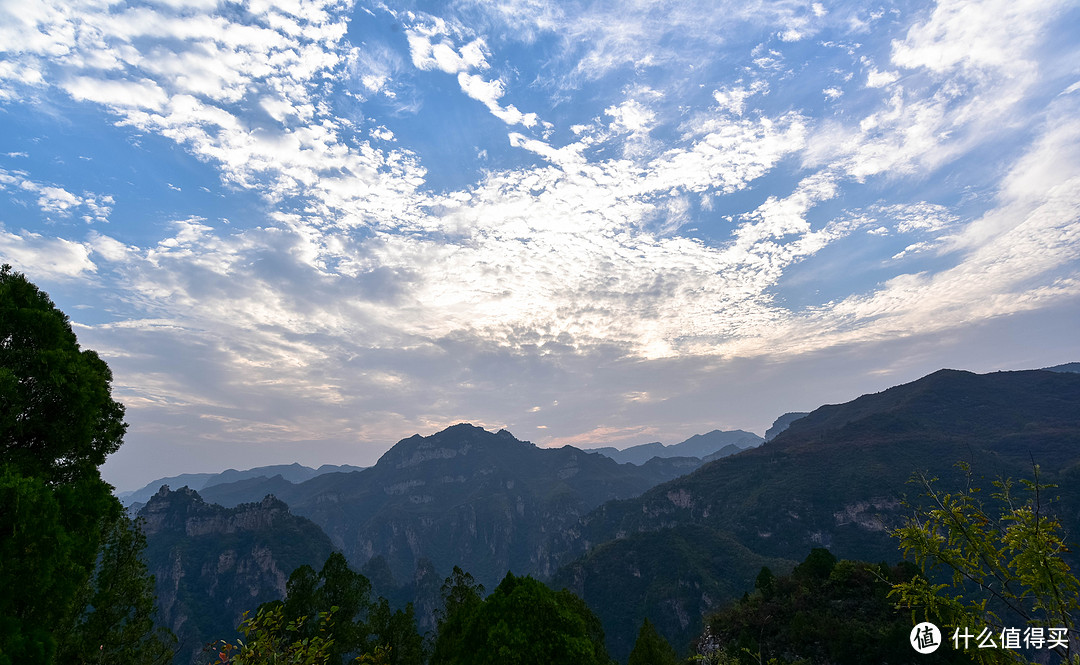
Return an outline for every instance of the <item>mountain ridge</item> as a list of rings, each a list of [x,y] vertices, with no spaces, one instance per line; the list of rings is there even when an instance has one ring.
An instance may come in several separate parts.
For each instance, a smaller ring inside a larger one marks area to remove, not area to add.
[[[548,577],[553,571],[547,544],[552,533],[571,527],[588,511],[608,500],[635,496],[658,483],[681,475],[702,463],[696,458],[659,458],[641,465],[619,464],[607,457],[570,447],[540,448],[505,431],[492,432],[463,422],[429,436],[414,435],[396,442],[372,467],[359,472],[324,474],[295,485],[278,478],[248,480],[211,486],[201,491],[205,500],[239,504],[272,492],[296,513],[314,520],[357,567],[382,554],[395,579],[408,579],[423,558],[434,562],[442,575],[454,566],[468,561],[472,575],[492,588],[508,570]]]
[[[965,487],[969,476],[953,464],[958,461],[970,463],[976,483],[999,476],[1031,477],[1031,458],[1043,466],[1042,480],[1057,484],[1060,501],[1053,504],[1065,524],[1080,519],[1080,375],[1033,370],[979,375],[955,370],[941,370],[918,380],[836,405],[825,405],[796,421],[765,445],[705,464],[687,475],[657,485],[636,498],[607,502],[583,517],[577,528],[560,535],[564,539],[551,548],[561,565],[554,579],[571,579],[598,613],[613,603],[642,608],[633,618],[653,617],[660,607],[694,607],[718,599],[699,588],[674,583],[643,596],[603,596],[602,589],[620,588],[609,578],[626,565],[614,544],[626,541],[648,542],[651,562],[639,561],[639,566],[686,559],[677,534],[697,528],[700,540],[722,542],[728,539],[758,556],[799,561],[814,547],[827,547],[839,558],[892,562],[902,558],[888,529],[898,526],[907,513],[904,500],[919,501],[920,489],[907,484],[913,472],[921,470],[947,488]],[[617,625],[607,625],[611,654],[621,654],[619,643],[634,639],[625,616]],[[697,626],[667,624],[664,633],[679,648],[696,634]],[[708,561],[697,560],[702,569],[687,567],[686,579],[706,580],[724,574]]]
[[[713,430],[703,434],[696,434],[677,444],[665,445],[659,442],[641,444],[623,449],[605,447],[582,449],[587,452],[598,453],[611,458],[618,462],[640,465],[655,457],[695,457],[702,459],[716,455],[722,450],[730,450],[728,454],[759,445],[765,441],[760,435],[742,430]],[[727,447],[734,446],[735,451]]]

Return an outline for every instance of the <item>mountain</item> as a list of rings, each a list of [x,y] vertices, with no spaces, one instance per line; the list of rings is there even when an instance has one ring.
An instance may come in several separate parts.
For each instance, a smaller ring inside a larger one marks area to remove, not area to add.
[[[461,565],[490,589],[509,571],[546,577],[554,572],[549,543],[552,535],[574,527],[582,516],[605,501],[636,496],[652,486],[690,472],[702,463],[696,458],[654,459],[640,466],[618,463],[606,457],[569,447],[547,450],[519,440],[505,430],[494,433],[463,423],[429,436],[414,435],[395,444],[373,467],[358,472],[325,474],[295,485],[276,479],[258,479],[210,486],[201,491],[206,500],[230,504],[255,498],[271,491],[294,511],[319,525],[354,566],[361,567],[374,557],[382,555],[395,580],[409,580],[421,559],[429,559],[440,574],[447,575],[454,565]]]
[[[709,462],[741,452],[744,449],[734,444],[729,444],[702,459],[703,463]]]
[[[206,473],[186,474],[154,480],[138,490],[120,492],[116,495],[126,507],[131,507],[136,504],[145,504],[158,490],[162,485],[186,487],[199,491],[207,487],[261,477],[270,478],[278,476],[291,483],[298,483],[326,473],[358,471],[365,467],[349,465],[323,465],[316,469],[294,463],[290,464],[263,466],[241,471],[229,469],[219,473]]]
[[[801,561],[813,547],[827,547],[840,558],[892,562],[902,557],[888,531],[911,512],[903,507],[904,497],[918,502],[922,490],[907,483],[913,472],[922,470],[946,488],[960,487],[967,479],[954,462],[969,462],[976,483],[999,477],[1030,478],[1032,460],[1041,465],[1044,481],[1058,484],[1055,508],[1065,525],[1080,521],[1080,375],[1042,371],[1004,372],[980,375],[944,369],[916,381],[841,404],[822,407],[795,421],[766,445],[709,463],[688,475],[657,486],[636,498],[606,503],[584,517],[576,528],[563,531],[552,548],[556,560],[569,563],[554,578],[572,579],[599,614],[612,599],[589,590],[611,588],[625,575],[617,543],[652,535],[649,559],[637,563],[642,570],[663,570],[663,562],[686,560],[684,530],[696,527],[702,542],[727,538],[759,556]],[[704,604],[704,596],[693,580],[725,575],[723,568],[700,560],[662,588],[638,592],[628,583],[619,603],[637,609],[636,620],[662,613],[667,606],[694,607]],[[675,631],[671,626],[665,636],[681,649],[700,626]],[[618,626],[605,624],[613,653],[621,641],[634,638]],[[726,600],[710,594],[711,602]]]
[[[776,419],[766,432],[764,438],[766,442],[770,441],[790,426],[791,423],[809,414],[806,412],[790,412],[784,414]]]
[[[295,568],[307,564],[318,569],[333,550],[330,540],[314,523],[290,513],[285,504],[271,496],[229,509],[206,503],[195,490],[186,487],[173,491],[163,485],[139,512],[147,539],[145,555],[149,570],[155,577],[160,620],[178,636],[179,642],[175,664],[207,662],[203,650],[205,644],[218,639],[233,638],[244,611],[253,611],[263,602],[285,597],[287,579]]]
[[[760,445],[763,441],[761,436],[741,430],[726,431],[714,430],[705,434],[695,435],[680,443],[667,446],[658,442],[637,445],[621,450],[611,447],[589,449],[585,452],[599,453],[622,463],[643,464],[654,457],[668,458],[673,457],[695,457],[701,459],[712,456],[725,449],[735,452]]]
[[[1072,373],[1080,373],[1080,362],[1072,362],[1051,367],[1045,368],[1045,371],[1063,372]]]

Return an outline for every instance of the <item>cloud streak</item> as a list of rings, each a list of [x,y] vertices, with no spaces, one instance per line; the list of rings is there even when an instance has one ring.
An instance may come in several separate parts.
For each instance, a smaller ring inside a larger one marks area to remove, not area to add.
[[[655,435],[653,426],[631,418],[623,395],[659,394],[645,379],[653,367],[678,368],[706,385],[733,363],[785,362],[1058,307],[1076,298],[1080,161],[1075,82],[1062,72],[1069,56],[1045,51],[1070,4],[940,1],[911,14],[869,14],[856,4],[713,3],[458,3],[437,15],[320,0],[287,4],[243,3],[227,13],[215,3],[100,4],[35,2],[20,10],[0,9],[0,105],[72,115],[91,109],[139,148],[154,141],[191,160],[202,181],[169,179],[156,195],[198,192],[256,202],[237,222],[181,202],[132,213],[126,175],[112,175],[107,187],[71,182],[47,161],[8,155],[0,186],[7,200],[0,254],[30,272],[58,280],[86,279],[112,318],[81,329],[115,359],[120,390],[146,431],[173,432],[197,413],[195,430],[209,439],[278,441],[384,437],[464,419],[495,423],[526,422],[552,441]],[[610,417],[570,416],[561,389]],[[508,375],[528,386],[476,407]],[[34,209],[40,224],[14,225],[11,210]],[[663,400],[632,400],[634,407],[661,417]],[[800,291],[798,275],[837,275]],[[450,186],[432,185],[445,172],[461,178]],[[618,367],[620,388],[599,368]],[[591,381],[606,397],[584,397]],[[345,412],[370,414],[363,426]]]

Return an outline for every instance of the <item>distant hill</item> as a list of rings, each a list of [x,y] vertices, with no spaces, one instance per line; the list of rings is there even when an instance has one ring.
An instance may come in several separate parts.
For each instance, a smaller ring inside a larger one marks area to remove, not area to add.
[[[293,512],[309,518],[321,527],[358,568],[381,555],[395,580],[409,580],[422,559],[430,560],[439,574],[447,575],[454,565],[462,565],[487,587],[494,588],[507,571],[546,577],[554,572],[548,546],[551,535],[573,527],[584,514],[608,500],[637,496],[654,485],[688,473],[702,463],[696,458],[655,459],[640,466],[625,464],[571,447],[545,449],[517,439],[505,429],[496,433],[463,423],[429,436],[414,435],[395,444],[373,467],[358,472],[324,474],[295,485],[278,478],[251,479],[207,487],[201,492],[206,500],[230,505],[272,493],[288,504]]]
[[[695,435],[680,443],[666,446],[658,442],[642,444],[621,450],[613,447],[586,449],[587,452],[599,453],[611,458],[620,463],[643,464],[654,457],[668,458],[673,457],[695,457],[701,459],[715,455],[722,450],[731,451],[726,454],[760,445],[763,441],[761,436],[741,430],[726,431],[714,430],[705,434]]]
[[[244,612],[256,609],[260,603],[285,597],[287,578],[295,568],[306,564],[318,568],[333,550],[330,540],[317,526],[307,519],[291,514],[287,506],[271,496],[229,509],[205,502],[196,491],[185,487],[174,492],[164,485],[140,511],[147,539],[147,546],[144,554],[150,573],[154,575],[160,618],[179,637],[177,665],[208,661],[202,651],[205,644],[218,639],[232,638]]]
[[[770,441],[790,426],[791,423],[809,414],[806,412],[790,412],[784,414],[776,419],[770,427],[766,430],[764,438],[766,442]]]
[[[1047,371],[1074,373],[1080,373],[1080,362],[1073,362],[1046,368],[1044,369]]]
[[[145,504],[158,490],[163,484],[173,487],[188,487],[197,491],[219,484],[231,483],[243,480],[262,477],[269,478],[279,476],[289,483],[298,483],[326,473],[358,471],[365,468],[351,465],[323,465],[316,469],[295,463],[257,467],[242,471],[230,469],[217,473],[184,474],[152,481],[139,490],[120,492],[116,495],[124,505],[130,507],[136,504]]]
[[[599,614],[611,603],[640,608],[635,618],[652,617],[667,607],[689,608],[725,600],[693,580],[724,577],[723,563],[688,556],[684,529],[697,528],[702,543],[727,538],[759,556],[801,561],[813,547],[826,546],[840,558],[893,562],[902,557],[888,531],[908,513],[901,504],[905,496],[916,501],[922,492],[906,482],[917,469],[939,478],[944,487],[959,487],[965,480],[954,462],[970,462],[976,478],[1031,477],[1031,459],[1042,466],[1044,480],[1059,485],[1054,491],[1062,500],[1054,505],[1065,525],[1080,522],[1080,375],[1042,371],[1002,372],[982,375],[945,369],[916,381],[842,404],[822,407],[795,421],[769,444],[706,464],[691,474],[654,487],[637,498],[607,503],[585,516],[577,528],[565,530],[551,550],[564,563],[577,554],[589,554],[560,570],[555,579],[570,579]],[[671,583],[636,594],[634,584],[623,585],[620,595],[601,591],[618,588],[617,578],[625,574],[625,557],[614,544],[654,534],[636,564],[640,570],[662,570],[663,561],[693,561]],[[668,622],[666,636],[681,648],[700,628],[697,617],[687,608],[687,627],[676,629]],[[605,624],[614,656],[620,643],[634,637],[616,626]]]

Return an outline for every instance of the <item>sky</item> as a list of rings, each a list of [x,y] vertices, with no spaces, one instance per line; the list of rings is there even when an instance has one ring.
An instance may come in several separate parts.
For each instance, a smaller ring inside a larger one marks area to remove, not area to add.
[[[463,421],[509,432],[542,446],[671,443],[717,428],[763,432],[777,416],[886,389],[944,367],[986,371],[1042,367],[1080,360],[1080,6],[1078,0],[802,1],[784,0],[621,1],[465,0],[384,3],[365,0],[56,0],[0,0],[0,257],[36,283],[69,315],[81,345],[97,351],[113,368],[113,396],[125,404],[129,429],[123,448],[103,466],[104,479],[125,490],[168,475],[289,462],[371,464],[396,440]]]

